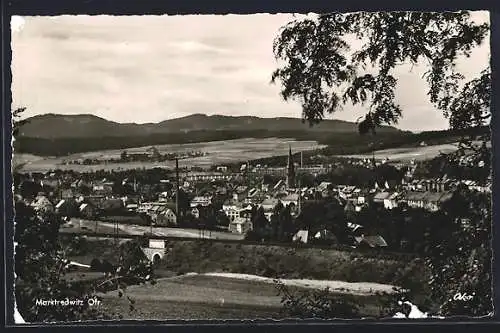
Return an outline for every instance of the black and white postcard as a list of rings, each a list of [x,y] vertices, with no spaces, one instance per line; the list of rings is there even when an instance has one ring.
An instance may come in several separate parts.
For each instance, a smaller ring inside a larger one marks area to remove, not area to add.
[[[400,319],[489,318],[492,314],[492,191],[490,117],[491,78],[490,61],[490,17],[488,11],[412,12],[310,13],[306,14],[188,15],[105,15],[15,16],[11,17],[13,158],[12,167],[14,208],[15,324],[41,324],[112,320],[159,320]]]

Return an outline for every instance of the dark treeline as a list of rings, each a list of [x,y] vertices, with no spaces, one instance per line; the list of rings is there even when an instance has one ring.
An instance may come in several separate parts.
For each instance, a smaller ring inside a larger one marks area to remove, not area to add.
[[[407,145],[411,146],[424,141],[428,144],[434,144],[452,142],[465,135],[482,135],[490,130],[486,127],[480,127],[465,131],[434,131],[415,134],[410,132],[383,132],[372,135],[361,136],[357,133],[338,133],[322,132],[290,131],[259,130],[253,131],[194,131],[187,133],[155,134],[144,136],[114,137],[76,138],[46,139],[26,137],[19,137],[15,142],[15,151],[19,153],[28,153],[43,156],[62,156],[77,153],[110,149],[125,149],[135,147],[168,144],[181,144],[214,141],[219,141],[246,138],[293,138],[297,140],[314,140],[329,147],[322,150],[325,155],[357,154],[370,152],[374,149],[385,149],[399,147]]]

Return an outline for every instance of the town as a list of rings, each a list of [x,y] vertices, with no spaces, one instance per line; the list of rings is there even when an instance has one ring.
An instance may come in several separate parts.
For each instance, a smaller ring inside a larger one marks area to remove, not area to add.
[[[200,229],[214,231],[212,238],[331,245],[345,245],[353,247],[386,248],[395,251],[414,251],[414,247],[408,245],[410,235],[393,236],[391,219],[409,216],[408,210],[418,210],[430,213],[438,212],[459,187],[478,192],[490,192],[491,178],[486,182],[471,180],[457,180],[443,176],[416,178],[422,163],[367,159],[339,159],[334,164],[304,165],[304,154],[294,154],[290,148],[286,166],[268,166],[248,162],[233,166],[216,166],[201,172],[199,168],[176,170],[160,169],[113,172],[77,173],[73,171],[58,171],[15,175],[16,198],[41,211],[58,213],[64,220],[63,231],[96,233],[111,222],[115,231],[120,229],[129,234],[131,225],[142,226],[143,235],[162,235],[162,228]],[[373,172],[363,181],[352,177],[360,174],[359,169]],[[345,170],[341,178],[348,181],[343,183],[333,176],[336,170]],[[386,221],[380,225],[374,222],[374,212]],[[202,237],[198,232],[189,237]]]

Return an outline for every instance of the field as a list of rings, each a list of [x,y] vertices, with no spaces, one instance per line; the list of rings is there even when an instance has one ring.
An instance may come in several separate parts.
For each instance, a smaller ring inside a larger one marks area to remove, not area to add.
[[[279,277],[293,293],[307,290],[328,288],[339,298],[347,297],[356,299],[356,303],[362,305],[361,314],[365,317],[379,316],[379,304],[381,297],[376,292],[391,292],[392,286],[397,285],[402,277],[425,283],[427,274],[424,266],[416,261],[408,261],[328,249],[300,249],[261,245],[228,244],[196,240],[190,241],[179,241],[169,240],[168,245],[168,253],[154,271],[158,279],[155,285],[128,286],[126,290],[127,295],[135,301],[136,310],[130,312],[128,300],[112,292],[100,295],[106,312],[122,314],[125,319],[173,320],[178,319],[283,319],[281,299],[273,279]],[[93,258],[115,262],[119,254],[117,250],[118,244],[125,241],[87,238],[79,253],[70,257],[71,260],[84,264],[89,264]]]
[[[276,286],[272,283],[206,275],[188,275],[171,278],[160,279],[156,285],[131,286],[127,288],[127,295],[135,301],[136,310],[131,312],[128,308],[128,300],[118,297],[116,292],[101,294],[103,307],[109,312],[120,313],[124,315],[124,319],[180,320],[193,319],[199,320],[222,319],[285,319],[285,315],[281,311],[281,298],[278,294]],[[363,305],[363,316],[378,316],[377,296],[356,296]],[[303,288],[290,287],[289,290],[293,292],[304,290]]]
[[[437,157],[440,153],[447,154],[457,151],[458,147],[458,142],[454,143],[449,143],[436,145],[422,146],[389,149],[379,150],[374,153],[376,159],[381,159],[388,158],[394,161],[407,161],[414,160],[419,161],[428,160]],[[346,155],[343,157],[360,158],[362,159],[367,158],[372,158],[372,154]],[[476,140],[473,144],[479,145],[482,143]],[[487,147],[491,148],[491,143],[487,143]]]
[[[155,146],[161,154],[198,151],[205,152],[205,156],[182,159],[178,162],[180,167],[188,166],[208,167],[214,164],[222,164],[232,162],[244,161],[280,155],[286,155],[290,144],[294,152],[314,150],[326,147],[313,141],[297,141],[293,139],[270,138],[260,139],[247,138],[245,139],[185,144],[160,145]],[[105,150],[105,151],[82,153],[61,157],[39,157],[32,155],[14,154],[13,165],[21,165],[21,170],[27,172],[43,172],[56,169],[70,169],[79,171],[106,170],[116,170],[142,168],[152,168],[160,165],[156,162],[138,162],[89,165],[66,165],[63,161],[83,159],[102,159],[119,158],[122,150]],[[145,153],[150,146],[126,149],[129,154],[138,153]],[[161,167],[173,168],[175,161],[167,161],[162,163]]]
[[[382,159],[387,158],[394,161],[406,161],[413,160],[419,161],[431,159],[438,156],[441,152],[445,154],[454,152],[458,148],[456,144],[440,144],[442,145],[423,146],[404,148],[398,148],[379,150],[374,153],[376,159]],[[359,158],[363,159],[366,158],[371,158],[373,154],[362,154],[358,155],[349,155],[344,157]]]

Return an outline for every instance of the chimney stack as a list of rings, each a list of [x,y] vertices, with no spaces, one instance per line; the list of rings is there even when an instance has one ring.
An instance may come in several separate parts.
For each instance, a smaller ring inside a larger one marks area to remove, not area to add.
[[[180,216],[179,209],[179,171],[178,160],[177,158],[175,159],[176,165],[176,204],[176,214],[178,218]]]

